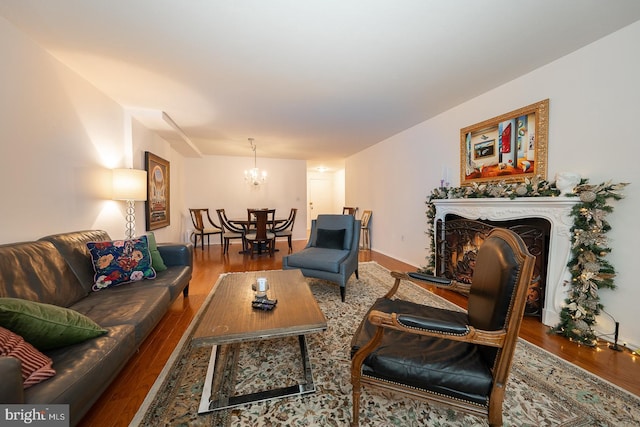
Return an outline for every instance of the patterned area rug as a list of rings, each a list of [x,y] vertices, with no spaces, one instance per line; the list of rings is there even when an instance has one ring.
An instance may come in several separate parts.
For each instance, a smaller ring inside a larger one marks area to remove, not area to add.
[[[255,403],[203,415],[197,414],[210,350],[190,347],[189,337],[197,316],[173,354],[131,424],[149,426],[348,426],[351,419],[351,395],[349,345],[353,333],[373,301],[385,293],[394,284],[388,270],[371,261],[359,265],[360,280],[353,278],[348,282],[346,303],[341,302],[337,285],[309,278],[310,286],[328,320],[327,332],[307,336],[316,389],[314,394]],[[640,425],[640,398],[633,395],[525,341],[519,340],[503,407],[505,426],[625,426]],[[214,386],[241,394],[267,388],[291,385],[303,377],[297,337],[223,347],[225,360],[220,382]],[[389,393],[363,388],[360,426],[476,426],[489,425],[484,419]],[[445,308],[456,307],[447,301],[407,281],[400,288],[399,297]]]

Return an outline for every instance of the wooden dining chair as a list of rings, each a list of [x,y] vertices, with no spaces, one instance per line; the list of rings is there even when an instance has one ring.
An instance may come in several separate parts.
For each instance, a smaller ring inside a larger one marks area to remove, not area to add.
[[[237,226],[230,221],[227,217],[224,209],[217,209],[217,212],[222,230],[223,230],[222,237],[224,242],[223,249],[223,253],[227,253],[229,248],[230,240],[235,239],[241,239],[242,243],[242,250],[245,251],[245,242],[244,238],[245,232],[244,228]]]
[[[371,210],[364,210],[361,219],[361,229],[362,249],[370,249],[370,234],[369,223],[371,218],[372,212]]]
[[[277,225],[274,224],[273,231],[275,234],[276,238],[281,237],[287,237],[288,241],[289,252],[293,251],[292,250],[292,236],[297,212],[297,208],[292,208],[289,215],[288,219],[284,222]]]
[[[342,213],[343,215],[347,214],[348,215],[353,215],[355,218],[358,208],[356,207],[343,207],[343,211]]]
[[[223,231],[221,227],[214,223],[210,216],[208,208],[191,208],[189,209],[192,222],[195,229],[192,235],[194,241],[194,245],[197,249],[198,237],[200,237],[201,247],[204,251],[204,239],[205,235],[209,246],[210,242],[210,235],[220,234],[220,244],[223,245],[223,239],[222,237]],[[205,217],[208,222],[208,224],[205,223]]]
[[[255,229],[252,229],[246,232],[245,236],[245,240],[252,259],[256,250],[261,251],[263,249],[268,252],[270,256],[273,256],[275,247],[275,233],[271,229],[274,221],[275,213],[275,209],[249,209],[248,213],[252,222],[255,217]]]

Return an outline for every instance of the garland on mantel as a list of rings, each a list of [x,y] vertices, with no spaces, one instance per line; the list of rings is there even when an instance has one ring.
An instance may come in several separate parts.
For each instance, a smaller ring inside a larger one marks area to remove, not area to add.
[[[611,251],[605,234],[612,228],[604,217],[614,209],[608,203],[610,199],[618,200],[624,197],[620,191],[629,183],[613,184],[609,182],[591,186],[584,178],[568,197],[579,197],[580,201],[572,209],[574,223],[571,229],[572,235],[572,256],[568,264],[572,277],[568,294],[560,314],[560,323],[551,329],[552,333],[558,334],[585,345],[595,346],[597,342],[593,327],[596,317],[603,307],[599,300],[598,290],[602,288],[615,289],[613,280],[615,273],[614,268],[604,257]],[[476,198],[504,198],[558,196],[561,192],[551,183],[537,176],[522,183],[508,183],[502,182],[486,184],[475,183],[471,186],[461,187],[435,188],[427,202],[428,228],[432,243],[434,236],[435,205],[431,201],[439,199]],[[433,275],[435,271],[435,251],[432,250],[426,270]]]

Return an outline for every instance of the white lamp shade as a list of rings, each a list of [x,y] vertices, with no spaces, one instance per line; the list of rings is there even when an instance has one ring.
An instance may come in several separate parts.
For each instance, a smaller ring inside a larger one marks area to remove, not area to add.
[[[147,172],[143,170],[129,169],[112,169],[113,177],[113,189],[112,198],[115,200],[122,200],[145,201],[147,198]]]

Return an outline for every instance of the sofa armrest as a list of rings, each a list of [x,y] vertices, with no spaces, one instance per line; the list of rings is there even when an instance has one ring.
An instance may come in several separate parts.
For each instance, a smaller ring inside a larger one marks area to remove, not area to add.
[[[157,246],[163,260],[167,266],[193,266],[193,245],[189,243],[185,244],[167,243],[159,243]]]
[[[0,387],[0,403],[5,404],[17,404],[24,403],[24,393],[22,376],[21,371],[21,364],[19,360],[13,357],[8,357],[0,356],[0,377],[2,380]]]

